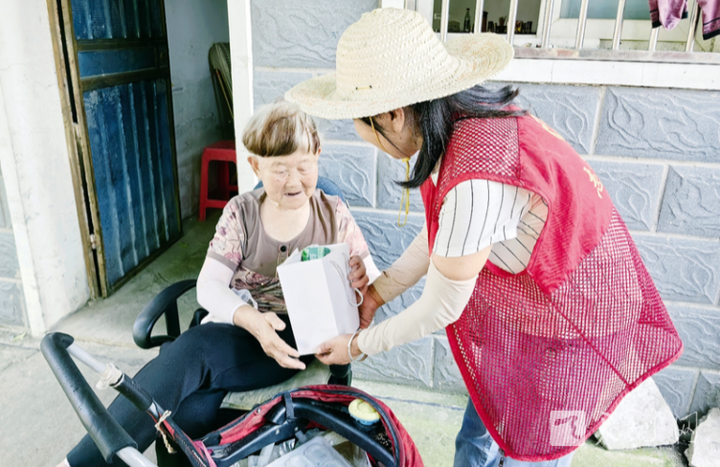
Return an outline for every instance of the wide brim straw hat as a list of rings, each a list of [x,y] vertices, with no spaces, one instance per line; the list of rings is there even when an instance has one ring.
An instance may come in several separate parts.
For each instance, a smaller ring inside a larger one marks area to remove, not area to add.
[[[343,33],[337,47],[335,72],[305,81],[290,89],[285,95],[286,100],[296,103],[308,114],[327,119],[352,119],[372,116],[417,103],[445,97],[473,87],[496,75],[508,65],[514,54],[512,46],[501,36],[493,34],[468,34],[442,43],[423,16],[414,11],[389,8],[367,12]]]

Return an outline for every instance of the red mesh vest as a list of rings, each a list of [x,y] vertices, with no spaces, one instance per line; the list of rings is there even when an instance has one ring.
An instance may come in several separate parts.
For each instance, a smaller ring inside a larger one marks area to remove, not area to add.
[[[656,289],[623,222],[595,173],[557,133],[532,116],[516,118],[459,120],[442,161],[436,187],[430,179],[421,186],[432,253],[443,198],[454,186],[467,179],[486,179],[524,188],[542,196],[548,205],[549,214],[525,272],[513,275],[488,262],[478,277],[473,294],[460,319],[446,329],[450,345],[476,409],[492,436],[508,456],[523,461],[544,461],[566,455],[587,439],[629,391],[680,356],[683,346]]]

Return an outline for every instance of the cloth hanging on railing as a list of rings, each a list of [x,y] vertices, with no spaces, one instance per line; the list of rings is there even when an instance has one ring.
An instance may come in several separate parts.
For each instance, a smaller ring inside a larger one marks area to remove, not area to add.
[[[688,14],[688,9],[687,0],[649,0],[649,4],[652,26],[654,28],[662,26],[668,30],[674,29],[681,20],[687,18]],[[704,40],[708,40],[720,34],[720,0],[697,0],[699,7],[702,12],[702,31]]]

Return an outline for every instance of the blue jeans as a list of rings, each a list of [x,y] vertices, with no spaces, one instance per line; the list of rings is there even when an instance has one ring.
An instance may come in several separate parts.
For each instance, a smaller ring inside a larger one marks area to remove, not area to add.
[[[494,441],[481,420],[470,399],[466,409],[461,429],[456,439],[456,447],[454,463],[454,467],[497,467],[501,458],[498,444]],[[505,457],[503,467],[570,467],[574,452],[561,458],[549,461],[533,462],[520,461]]]

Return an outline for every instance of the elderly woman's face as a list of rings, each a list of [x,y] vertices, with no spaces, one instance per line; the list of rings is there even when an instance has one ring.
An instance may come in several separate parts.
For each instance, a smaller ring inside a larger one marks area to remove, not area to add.
[[[254,157],[255,163],[251,162],[258,177],[263,183],[267,198],[275,204],[279,209],[288,210],[298,209],[304,206],[315,191],[318,177],[318,159],[320,150],[316,155],[303,150],[299,150],[292,154],[285,156],[261,157]]]

